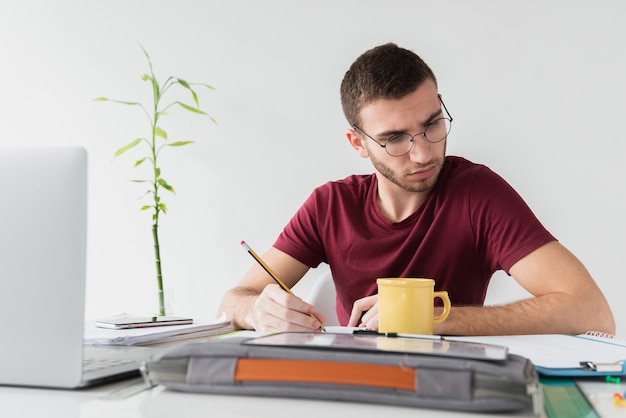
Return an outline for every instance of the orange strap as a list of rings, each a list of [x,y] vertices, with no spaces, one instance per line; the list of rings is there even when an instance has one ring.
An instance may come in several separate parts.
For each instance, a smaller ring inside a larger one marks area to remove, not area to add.
[[[356,363],[344,363],[328,361],[285,359],[255,359],[247,358],[238,360],[235,372],[235,381],[261,381],[284,382],[319,383],[367,386],[416,391],[415,370],[407,367]]]

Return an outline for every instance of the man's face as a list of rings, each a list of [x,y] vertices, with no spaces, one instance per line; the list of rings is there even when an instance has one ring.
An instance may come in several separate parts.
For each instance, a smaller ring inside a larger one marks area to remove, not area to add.
[[[361,110],[362,130],[366,132],[380,144],[384,144],[387,139],[398,133],[406,133],[413,135],[424,131],[427,124],[443,116],[442,108],[434,81],[427,80],[412,93],[399,100],[379,99],[367,105]],[[379,181],[388,181],[394,186],[410,192],[428,193],[435,185],[444,162],[447,139],[434,144],[425,140],[423,135],[415,136],[413,148],[406,154],[399,157],[390,156],[386,150],[365,135],[361,133],[362,143],[364,149],[360,152],[362,156],[369,157],[379,174]]]

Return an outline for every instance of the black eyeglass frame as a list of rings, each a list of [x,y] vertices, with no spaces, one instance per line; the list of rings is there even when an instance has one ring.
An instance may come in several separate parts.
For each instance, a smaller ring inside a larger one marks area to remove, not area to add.
[[[358,126],[356,124],[351,126],[354,130],[358,130],[372,140],[381,147],[384,148],[388,155],[395,157],[400,157],[405,155],[409,153],[413,148],[415,144],[415,137],[420,135],[429,143],[435,144],[440,142],[447,138],[450,131],[449,129],[444,137],[436,141],[430,141],[426,135],[426,132],[431,125],[436,122],[444,119],[449,121],[451,130],[451,124],[454,118],[452,117],[440,96],[437,96],[440,102],[448,117],[441,117],[434,120],[426,124],[424,131],[413,135],[406,133],[411,136],[410,140],[411,144],[410,148],[402,154],[398,155],[394,155],[390,153],[387,148],[387,143],[394,139],[395,135],[388,139],[382,144]]]

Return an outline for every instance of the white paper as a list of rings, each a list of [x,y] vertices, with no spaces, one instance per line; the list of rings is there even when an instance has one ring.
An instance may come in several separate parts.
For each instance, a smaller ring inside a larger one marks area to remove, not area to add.
[[[135,345],[166,342],[191,338],[200,338],[206,336],[217,335],[232,331],[230,324],[224,317],[212,320],[204,320],[196,321],[192,324],[182,325],[170,325],[159,327],[136,328],[130,329],[107,329],[94,326],[95,320],[87,321],[85,327],[84,340],[86,344],[119,345]]]

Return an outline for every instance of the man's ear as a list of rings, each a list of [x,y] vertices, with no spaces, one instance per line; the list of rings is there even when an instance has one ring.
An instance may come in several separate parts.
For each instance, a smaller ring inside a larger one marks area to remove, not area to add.
[[[356,130],[352,129],[347,129],[346,136],[350,144],[357,152],[362,158],[368,158],[369,154],[367,148],[363,142],[362,136],[360,136]]]

